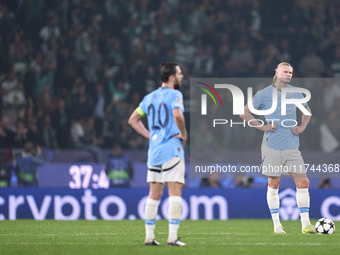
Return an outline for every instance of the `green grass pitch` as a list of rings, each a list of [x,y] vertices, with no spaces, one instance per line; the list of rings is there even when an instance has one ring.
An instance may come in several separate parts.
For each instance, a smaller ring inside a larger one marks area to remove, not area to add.
[[[9,221],[0,221],[0,255],[8,255],[18,254],[22,255],[39,254],[98,254],[147,255],[156,254],[160,255],[173,254],[179,255],[200,254],[211,255],[224,254],[282,254],[286,255],[299,254],[340,254],[339,234],[337,228],[333,235],[301,234],[301,225],[299,221],[282,221],[287,235],[273,235],[272,220],[233,220],[221,221],[217,220],[209,221],[202,220],[196,221],[187,220],[181,221],[179,232],[182,241],[186,243],[187,247],[168,247],[166,243],[168,228],[168,222],[164,220],[157,221],[155,233],[156,239],[162,244],[156,247],[144,246],[144,221],[140,220],[132,221],[128,220],[118,221],[87,221],[83,220],[75,221],[63,221],[47,220],[43,221],[25,220]],[[335,222],[336,227],[340,226],[339,222]]]

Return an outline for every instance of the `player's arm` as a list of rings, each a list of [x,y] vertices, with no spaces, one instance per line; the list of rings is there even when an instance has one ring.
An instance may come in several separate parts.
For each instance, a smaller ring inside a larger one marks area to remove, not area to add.
[[[178,108],[174,108],[176,109],[173,109],[173,115],[175,119],[175,121],[177,125],[180,130],[181,134],[174,136],[175,137],[181,139],[183,147],[184,147],[187,141],[187,133],[185,125],[185,119],[182,110]]]
[[[37,155],[32,158],[33,163],[38,166],[39,166],[43,165],[44,161],[44,159],[42,155],[42,152],[40,146],[37,146],[36,149]]]
[[[145,127],[141,120],[145,115],[145,114],[141,109],[139,106],[131,115],[128,122],[134,130],[143,136],[148,139],[150,139],[150,133]]]
[[[244,108],[244,114],[239,116],[247,122],[250,121],[250,122],[248,123],[251,125],[256,128],[265,132],[275,132],[277,128],[276,124],[269,124],[261,126],[262,124],[255,120],[255,118],[253,117],[249,108],[247,104]],[[251,122],[250,120],[252,120]]]
[[[312,115],[308,115],[302,114],[302,122],[300,126],[296,126],[292,128],[292,131],[294,134],[295,135],[301,134],[306,128],[309,122],[310,122],[311,116]],[[311,110],[308,105],[307,108],[306,106],[307,111],[311,113]]]

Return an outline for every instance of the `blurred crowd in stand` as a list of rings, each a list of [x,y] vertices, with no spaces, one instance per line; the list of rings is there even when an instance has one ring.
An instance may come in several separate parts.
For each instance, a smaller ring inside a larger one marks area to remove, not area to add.
[[[118,144],[124,149],[147,149],[147,141],[133,131],[128,124],[128,117],[145,95],[160,85],[157,66],[164,61],[177,61],[181,67],[184,75],[183,93],[188,107],[190,77],[272,77],[278,63],[284,61],[291,63],[294,68],[294,77],[309,78],[340,78],[340,3],[336,1],[318,1],[290,0],[284,1],[226,0],[64,0],[0,0],[0,84],[1,90],[0,105],[0,146],[4,148],[22,148],[28,140],[44,148],[57,149],[72,148],[89,150],[94,153],[100,162],[100,148],[111,148],[114,143]],[[307,131],[312,139],[302,137],[302,145],[311,150],[320,148],[320,126],[323,122],[335,138],[340,139],[340,85],[331,81],[323,83],[309,83],[308,88],[312,94],[310,105],[314,115]],[[229,147],[223,149],[243,149],[249,145],[248,136],[241,134],[226,134],[218,139],[228,139]],[[257,133],[251,142],[260,140]]]

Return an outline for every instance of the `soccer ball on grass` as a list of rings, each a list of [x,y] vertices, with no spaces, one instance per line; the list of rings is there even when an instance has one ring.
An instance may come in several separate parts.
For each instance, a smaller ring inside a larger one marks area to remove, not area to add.
[[[316,230],[318,234],[333,234],[335,230],[335,225],[333,221],[329,219],[325,218],[320,218],[315,225]]]

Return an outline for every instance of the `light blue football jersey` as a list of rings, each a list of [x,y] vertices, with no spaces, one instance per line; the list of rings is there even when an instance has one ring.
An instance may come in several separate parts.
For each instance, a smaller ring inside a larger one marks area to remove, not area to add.
[[[161,87],[145,96],[140,105],[141,110],[147,115],[148,126],[150,133],[148,156],[147,165],[152,166],[157,166],[162,164],[174,157],[180,157],[184,162],[184,150],[180,139],[172,137],[181,133],[176,123],[172,111],[178,107],[184,113],[183,98],[181,91],[171,89],[166,87]]]
[[[272,84],[267,87],[257,92],[253,99],[253,105],[255,109],[266,110],[270,109],[273,102],[272,98],[272,94],[273,88],[277,89],[277,98],[278,102],[276,110],[271,114],[264,116],[268,124],[272,122],[268,119],[279,119],[274,121],[277,126],[276,132],[265,132],[264,134],[262,143],[268,147],[277,150],[284,150],[295,149],[299,147],[299,136],[293,134],[292,129],[294,127],[284,127],[287,126],[294,126],[296,122],[292,121],[284,121],[284,126],[280,123],[284,120],[291,119],[296,120],[296,114],[297,108],[295,104],[286,104],[286,115],[281,115],[281,91],[276,88],[274,84]],[[289,99],[293,98],[298,99],[304,98],[300,92],[290,92],[285,95]],[[305,107],[309,106],[305,103],[301,104]],[[293,87],[295,86],[288,85],[288,87]]]

